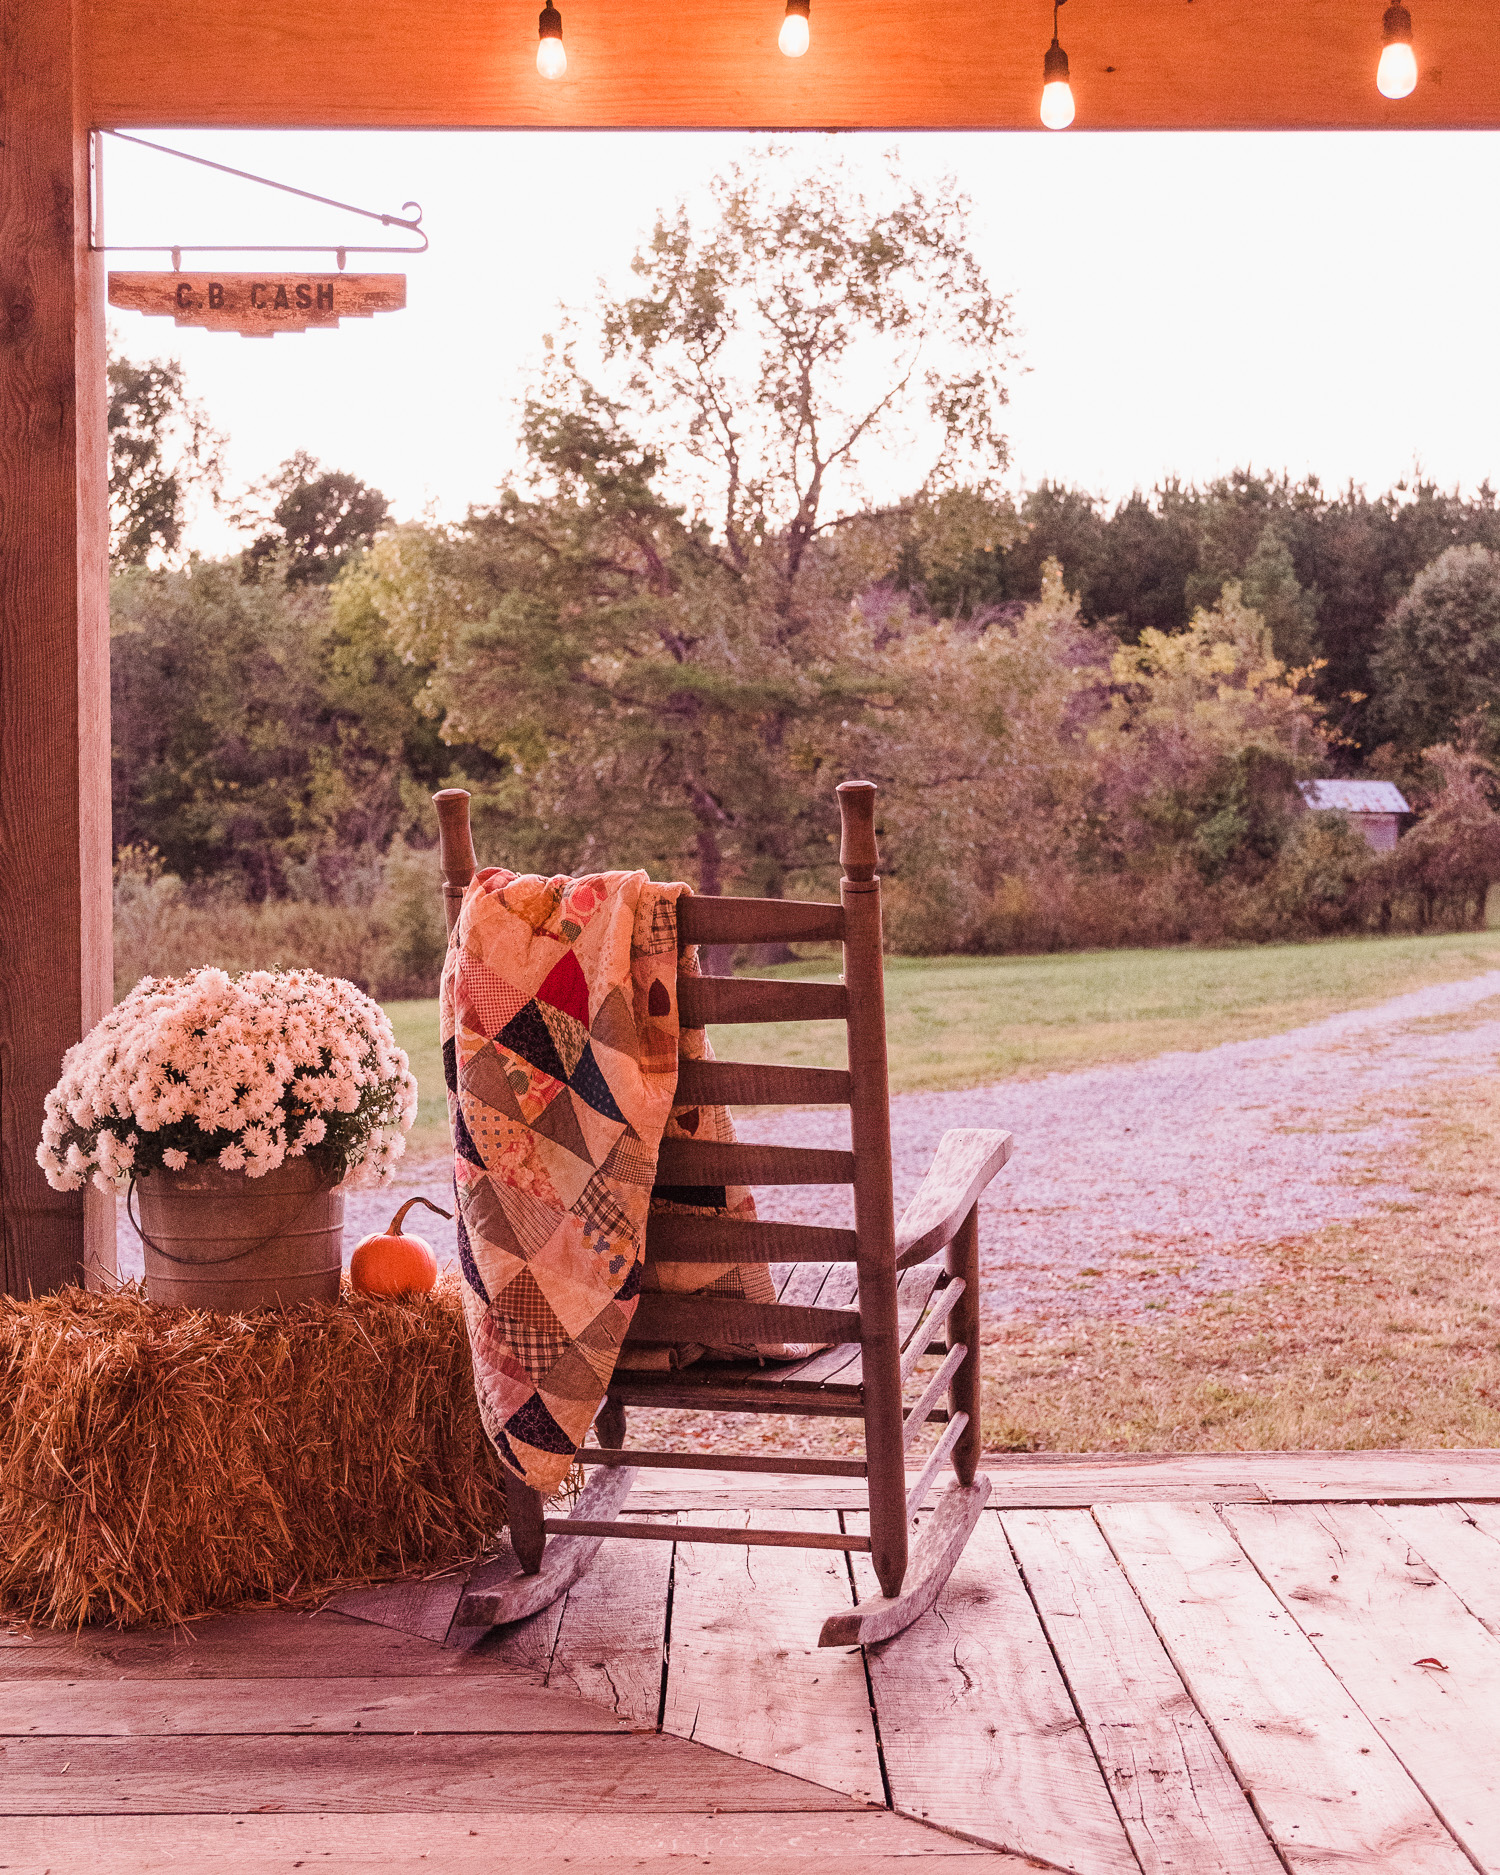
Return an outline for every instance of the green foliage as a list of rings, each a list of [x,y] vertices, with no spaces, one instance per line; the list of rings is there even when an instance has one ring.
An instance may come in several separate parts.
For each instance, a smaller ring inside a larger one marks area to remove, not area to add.
[[[465,762],[482,767],[472,751],[449,749],[412,707],[425,673],[402,662],[352,585],[335,608],[322,587],[292,588],[279,581],[245,583],[238,560],[193,562],[178,571],[131,570],[116,577],[112,590],[113,801],[115,847],[149,846],[159,852],[167,872],[186,881],[232,878],[250,898],[338,899],[360,889],[360,877],[400,835],[430,838],[428,794]]]
[[[1500,552],[1478,545],[1449,547],[1418,575],[1408,592],[1382,626],[1375,664],[1378,724],[1392,742],[1411,750],[1455,739],[1468,727],[1478,731],[1488,748],[1500,747],[1500,720],[1494,709],[1500,693]]]
[[[111,561],[117,566],[143,566],[154,557],[172,557],[181,545],[188,488],[195,487],[216,500],[223,480],[222,453],[225,439],[212,429],[203,406],[187,395],[181,364],[160,359],[140,366],[112,354],[107,365]]]
[[[1359,928],[1365,907],[1362,889],[1379,863],[1365,838],[1341,812],[1310,812],[1295,819],[1279,851],[1272,885],[1278,909],[1292,926],[1302,921],[1321,934]]]
[[[387,521],[390,506],[385,496],[346,471],[327,471],[305,451],[298,451],[265,481],[248,491],[236,506],[235,519],[243,529],[260,529],[246,554],[246,573],[255,577],[275,563],[288,585],[329,584],[357,552],[370,544]]]
[[[939,598],[962,615],[982,616],[986,608],[1038,596],[1042,562],[1056,556],[1085,623],[1135,643],[1146,629],[1182,630],[1195,608],[1215,604],[1225,584],[1236,580],[1270,626],[1278,657],[1294,669],[1319,660],[1312,682],[1335,727],[1358,752],[1390,732],[1382,720],[1367,721],[1371,696],[1386,680],[1372,665],[1379,629],[1421,572],[1451,545],[1478,545],[1500,552],[1500,503],[1487,483],[1470,498],[1419,480],[1372,497],[1359,487],[1329,493],[1315,477],[1264,476],[1245,469],[1198,488],[1169,480],[1147,495],[1137,491],[1113,509],[1081,491],[1046,483],[1026,494],[1012,538],[982,552],[952,577]],[[1425,733],[1405,744],[1414,750],[1433,737]]]

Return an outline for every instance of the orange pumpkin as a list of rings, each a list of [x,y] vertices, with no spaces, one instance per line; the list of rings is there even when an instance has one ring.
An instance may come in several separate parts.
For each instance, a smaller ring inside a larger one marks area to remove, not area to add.
[[[437,1279],[437,1261],[431,1246],[424,1239],[403,1230],[405,1218],[414,1205],[422,1204],[447,1219],[453,1215],[422,1197],[413,1197],[400,1207],[386,1232],[368,1235],[356,1247],[351,1258],[350,1277],[355,1290],[367,1294],[388,1297],[429,1292]]]

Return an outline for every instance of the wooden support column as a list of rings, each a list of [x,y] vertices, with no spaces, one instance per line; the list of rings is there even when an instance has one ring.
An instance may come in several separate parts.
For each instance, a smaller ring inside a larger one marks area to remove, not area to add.
[[[89,252],[88,121],[81,91],[81,0],[0,0],[0,1282],[9,1294],[41,1293],[113,1264],[114,1199],[52,1192],[35,1161],[45,1095],[57,1078],[63,1053],[108,1009],[112,990],[106,447],[103,266]]]

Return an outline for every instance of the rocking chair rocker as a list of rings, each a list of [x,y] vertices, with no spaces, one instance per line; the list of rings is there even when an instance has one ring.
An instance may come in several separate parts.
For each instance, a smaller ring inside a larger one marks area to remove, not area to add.
[[[641,1295],[628,1342],[828,1343],[808,1359],[777,1365],[701,1362],[671,1373],[618,1369],[579,1461],[598,1468],[569,1516],[548,1516],[538,1492],[507,1481],[513,1556],[472,1579],[454,1625],[469,1630],[518,1621],[555,1601],[585,1571],[605,1537],[868,1551],[883,1595],[827,1617],[819,1641],[825,1646],[877,1641],[898,1633],[934,1604],[990,1495],[980,1460],[980,1376],[977,1200],[1011,1155],[1009,1134],[969,1128],[946,1133],[923,1184],[898,1223],[894,1217],[874,784],[851,781],[840,786],[842,904],[685,895],[677,905],[678,946],[840,940],[844,953],[842,983],[679,976],[681,1025],[839,1019],[847,1024],[848,1070],[679,1060],[679,1100],[764,1105],[848,1104],[853,1151],[665,1139],[658,1154],[657,1181],[669,1186],[852,1184],[854,1230],[662,1214],[648,1224],[646,1265],[769,1261],[779,1301],[773,1304],[649,1291]],[[870,1535],[628,1522],[618,1517],[639,1467],[695,1467],[867,1479]],[[756,1457],[625,1450],[626,1409],[630,1406],[862,1419],[865,1458]],[[476,868],[465,790],[436,794],[448,930]],[[904,1457],[929,1418],[947,1424],[910,1488]],[[909,1534],[945,1462],[956,1472],[909,1555]],[[902,1396],[926,1353],[942,1355],[937,1371],[917,1377],[910,1406]]]

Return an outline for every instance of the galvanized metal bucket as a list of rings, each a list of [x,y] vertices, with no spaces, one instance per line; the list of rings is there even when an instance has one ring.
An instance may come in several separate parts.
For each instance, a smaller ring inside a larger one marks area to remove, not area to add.
[[[305,1159],[289,1159],[275,1170],[255,1179],[214,1166],[191,1166],[180,1172],[154,1171],[134,1188],[139,1202],[148,1300],[158,1304],[237,1313],[338,1299],[341,1273],[344,1191]]]

